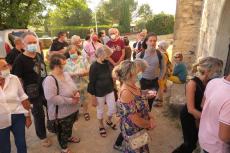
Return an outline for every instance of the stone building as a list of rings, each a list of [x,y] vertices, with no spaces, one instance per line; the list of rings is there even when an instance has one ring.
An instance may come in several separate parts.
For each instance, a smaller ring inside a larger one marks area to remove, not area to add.
[[[185,61],[189,67],[198,57],[203,56],[212,56],[220,58],[224,61],[224,65],[225,73],[230,72],[230,10],[230,0],[177,0],[177,5],[175,29],[173,51],[182,51],[185,57]]]

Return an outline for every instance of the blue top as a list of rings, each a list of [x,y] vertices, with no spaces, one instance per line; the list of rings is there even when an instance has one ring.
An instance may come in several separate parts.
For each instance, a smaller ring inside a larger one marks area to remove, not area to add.
[[[174,76],[178,76],[181,82],[186,82],[187,75],[187,71],[186,67],[184,63],[179,63],[175,65],[173,73]]]

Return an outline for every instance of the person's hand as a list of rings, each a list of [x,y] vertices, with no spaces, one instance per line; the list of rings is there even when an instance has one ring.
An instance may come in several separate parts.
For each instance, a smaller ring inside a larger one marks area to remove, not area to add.
[[[92,106],[95,107],[97,106],[97,101],[96,97],[93,97],[92,100]]]
[[[76,104],[79,102],[80,98],[80,94],[81,93],[77,92],[73,95],[72,100],[73,98],[73,103]]]
[[[151,118],[149,121],[150,123],[150,127],[149,128],[150,130],[155,128],[156,127],[156,123],[155,123],[154,119]]]
[[[157,96],[157,91],[152,90],[148,90],[146,94],[146,97],[149,99],[153,98]]]
[[[26,118],[25,125],[28,129],[30,127],[32,123],[31,116],[27,116]]]

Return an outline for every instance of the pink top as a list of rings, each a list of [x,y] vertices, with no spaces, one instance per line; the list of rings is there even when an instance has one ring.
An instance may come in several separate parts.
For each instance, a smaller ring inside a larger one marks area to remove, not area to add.
[[[103,46],[102,44],[98,42],[96,43],[91,42],[87,44],[86,45],[84,49],[84,50],[87,54],[89,58],[89,62],[91,63],[96,60],[95,53],[96,49],[97,49]]]
[[[219,122],[221,122],[225,124],[230,126],[230,93],[229,95],[230,87],[230,82],[226,80],[223,78],[219,78],[213,80],[209,82],[206,88],[204,95],[206,99],[202,113],[200,122],[199,135],[199,141],[202,148],[203,149],[210,153],[230,153],[230,145],[228,145],[222,141],[220,139],[218,135],[219,131]]]

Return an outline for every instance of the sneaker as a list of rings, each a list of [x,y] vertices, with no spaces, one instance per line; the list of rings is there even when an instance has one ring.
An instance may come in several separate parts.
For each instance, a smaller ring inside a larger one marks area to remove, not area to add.
[[[43,147],[50,147],[52,143],[51,142],[48,138],[44,138],[46,139],[41,140],[41,143]]]
[[[118,151],[122,152],[123,150],[122,146],[118,146],[114,144],[113,148]]]

